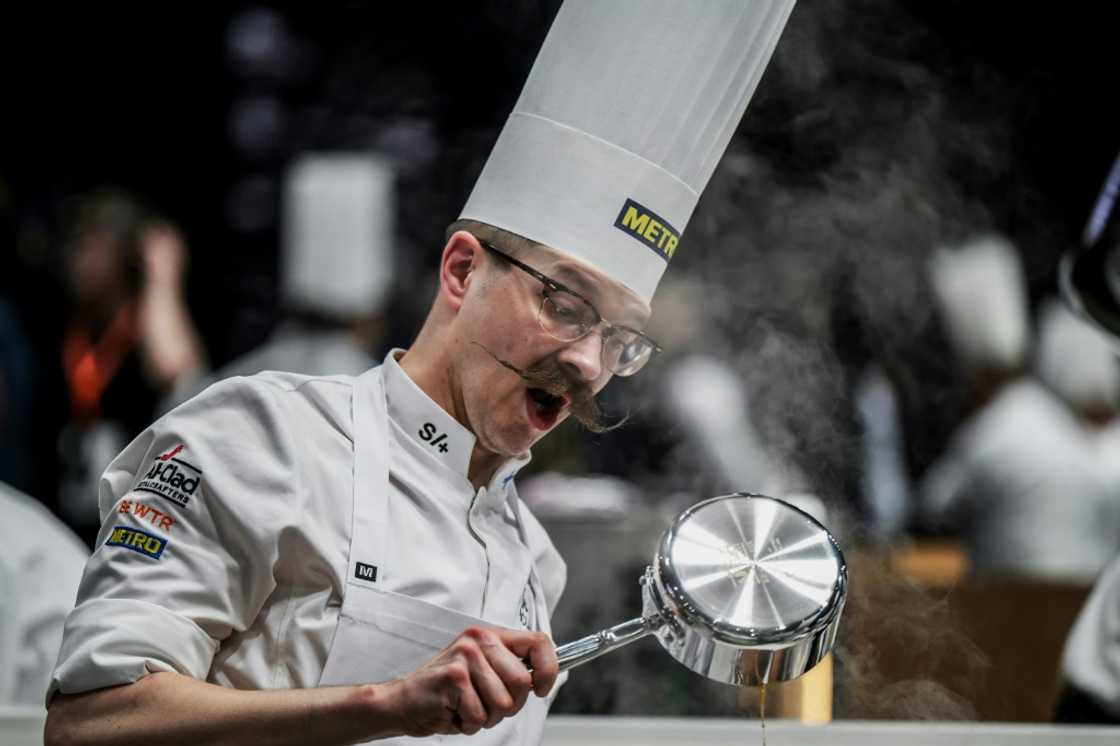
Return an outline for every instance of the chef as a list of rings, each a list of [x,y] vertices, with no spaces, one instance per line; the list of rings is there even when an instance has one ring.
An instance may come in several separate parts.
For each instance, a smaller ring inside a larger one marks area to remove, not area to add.
[[[62,635],[65,618],[72,607],[83,567],[89,557],[89,550],[77,536],[39,501],[0,481],[0,544],[4,549],[0,559],[0,707],[37,705],[48,682]],[[51,578],[44,588],[43,577]]]
[[[633,375],[658,349],[642,331],[657,282],[679,246],[680,234],[743,113],[792,7],[792,0],[628,3],[575,0],[560,10],[521,95],[439,259],[439,290],[413,346],[391,352],[383,365],[354,378],[270,373],[222,381],[154,423],[114,460],[101,481],[102,531],[80,588],[48,694],[47,743],[105,742],[139,738],[160,743],[346,743],[404,736],[480,733],[480,743],[538,743],[558,670],[548,622],[565,582],[564,564],[512,485],[533,444],[570,414],[596,427],[594,396],[613,375]]]
[[[388,160],[368,154],[337,151],[301,155],[292,163],[286,175],[283,201],[280,286],[285,318],[265,343],[219,369],[182,377],[161,403],[160,414],[196,395],[219,379],[277,369],[306,374],[359,374],[377,364],[372,354],[380,341],[385,309],[394,273],[394,169]]]
[[[1116,554],[1098,577],[1066,640],[1061,663],[1064,687],[1056,709],[1056,720],[1063,722],[1120,724],[1120,554]],[[1120,211],[1115,208],[1120,191],[1120,156],[1114,161],[1088,220],[1082,242],[1083,250],[1066,254],[1060,268],[1060,284],[1063,295],[1072,308],[1110,337],[1115,351],[1120,350]]]

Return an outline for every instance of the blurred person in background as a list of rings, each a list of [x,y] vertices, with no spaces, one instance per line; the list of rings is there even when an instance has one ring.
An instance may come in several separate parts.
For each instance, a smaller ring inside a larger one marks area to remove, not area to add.
[[[734,492],[758,493],[780,498],[809,513],[822,522],[827,523],[827,512],[821,499],[810,492],[807,480],[794,465],[773,455],[751,421],[751,408],[743,377],[732,365],[713,356],[691,353],[668,365],[665,377],[664,405],[686,434],[698,447],[714,476],[714,487],[723,493]]]
[[[414,344],[358,377],[269,373],[223,380],[156,421],[105,471],[99,501],[105,523],[83,580],[47,697],[46,743],[113,742],[136,737],[181,742],[350,743],[378,738],[481,732],[479,743],[539,743],[558,671],[549,621],[566,581],[564,562],[518,496],[513,477],[530,461],[530,448],[571,414],[591,429],[604,427],[595,397],[614,375],[636,374],[659,349],[643,330],[654,291],[776,45],[794,3],[647,3],[640,35],[618,35],[633,19],[629,6],[571,0],[561,7],[518,101],[441,252],[437,293]],[[646,93],[655,84],[670,99],[688,94],[689,106],[678,111]]]
[[[0,481],[0,546],[4,547],[0,555],[0,705],[40,706],[58,653],[66,617],[73,607],[83,568],[90,552],[75,535],[40,503]]]
[[[35,394],[36,368],[35,356],[17,318],[4,299],[0,296],[0,481],[25,491],[33,488],[33,448],[32,406]]]
[[[160,396],[184,376],[192,375],[205,365],[205,353],[187,307],[183,286],[189,253],[181,235],[173,225],[147,211],[138,201],[123,192],[105,189],[78,198],[65,238],[62,267],[69,305],[61,333],[58,362],[65,389],[41,386],[38,405],[57,454],[58,504],[60,515],[89,542],[95,535],[99,523],[96,498],[100,474],[116,454],[150,421]]]
[[[215,372],[181,376],[160,408],[166,411],[194,396],[216,380],[273,370],[313,375],[357,375],[378,364],[375,355],[384,336],[383,310],[393,285],[395,262],[393,169],[387,160],[367,154],[337,152],[304,155],[289,168],[283,204],[282,281],[284,319],[266,343]]]
[[[922,486],[922,511],[931,522],[953,526],[963,534],[973,573],[1089,584],[1120,543],[1120,503],[1115,499],[1120,485],[1120,452],[1115,430],[1102,427],[1113,420],[1120,383],[1117,368],[1099,335],[1052,302],[1041,308],[1035,376],[1020,372],[1027,350],[1027,310],[1022,274],[1014,248],[1002,241],[987,241],[968,245],[955,254],[942,254],[934,261],[934,281],[949,316],[951,333],[970,368],[979,406],[958,429],[946,454],[925,474]]]
[[[881,366],[874,363],[867,366],[859,377],[854,394],[855,407],[862,434],[862,457],[861,486],[868,509],[868,530],[873,541],[886,546],[902,538],[908,526],[912,505],[911,485],[905,457],[905,437],[897,389]]]

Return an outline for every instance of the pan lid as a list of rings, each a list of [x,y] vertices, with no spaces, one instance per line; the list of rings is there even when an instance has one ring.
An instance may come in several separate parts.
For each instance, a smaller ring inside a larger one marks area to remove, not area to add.
[[[689,625],[708,631],[719,641],[742,646],[792,643],[827,627],[842,609],[847,583],[846,563],[832,535],[810,515],[778,499],[767,496],[737,493],[704,500],[682,513],[663,536],[655,563],[658,587]]]

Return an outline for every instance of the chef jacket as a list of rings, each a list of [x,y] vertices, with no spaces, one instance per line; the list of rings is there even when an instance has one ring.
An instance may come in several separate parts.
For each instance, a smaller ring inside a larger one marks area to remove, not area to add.
[[[1120,718],[1120,556],[1116,556],[1099,578],[1073,626],[1063,651],[1062,666],[1063,674],[1068,681],[1085,694],[1098,706],[1116,718]]]
[[[947,455],[930,469],[923,483],[923,509],[932,517],[961,511],[968,516],[966,532],[972,566],[978,573],[1026,576],[1065,582],[1092,582],[1120,546],[1120,427],[1094,428],[1084,426],[1065,404],[1037,381],[1023,379],[1004,387],[996,398],[960,428]]]
[[[217,370],[176,381],[172,391],[161,400],[159,413],[165,412],[197,395],[218,380],[238,376],[249,376],[266,371],[284,371],[316,376],[336,374],[359,375],[379,362],[360,346],[349,331],[329,331],[306,329],[295,323],[280,326],[265,343]]]
[[[99,499],[104,522],[69,619],[48,697],[132,682],[154,671],[172,671],[242,690],[388,681],[420,666],[472,622],[544,630],[565,583],[566,567],[542,528],[519,499],[512,481],[529,456],[507,460],[484,487],[475,490],[466,476],[475,437],[418,388],[396,362],[396,350],[383,365],[357,377],[312,377],[273,372],[221,381],[157,421],[126,448],[102,476]],[[486,733],[481,742],[510,743],[538,739],[547,704],[533,696],[522,712]],[[511,720],[538,719],[528,732],[513,733]]]
[[[61,642],[64,622],[74,603],[84,564],[89,557],[89,552],[76,535],[39,502],[0,482],[0,579],[0,705],[39,705]]]

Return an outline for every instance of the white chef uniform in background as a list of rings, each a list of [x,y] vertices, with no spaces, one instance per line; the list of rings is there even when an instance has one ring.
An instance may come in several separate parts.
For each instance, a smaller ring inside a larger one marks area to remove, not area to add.
[[[1118,367],[1101,335],[1052,301],[1041,306],[1036,377],[1024,375],[1009,380],[989,402],[964,423],[954,436],[949,452],[927,472],[923,485],[923,509],[932,516],[961,511],[972,564],[977,573],[1010,575],[1074,583],[1090,583],[1120,546],[1120,428],[1088,424],[1079,413],[1097,406],[1114,410],[1120,391]],[[1024,328],[1026,313],[1017,261],[1003,273],[989,272],[990,283],[974,287],[988,297],[983,306],[993,309],[993,317],[1006,319],[1005,329]],[[1010,365],[1025,355],[1026,337],[1016,333],[992,355]],[[961,266],[970,270],[971,283],[986,275],[977,255]],[[996,308],[993,297],[1016,298]],[[1014,282],[1015,292],[1002,288]]]
[[[1079,613],[1065,645],[1061,663],[1062,673],[1066,680],[1090,697],[1095,704],[1120,721],[1120,555],[1116,555],[1098,579],[1086,603]]]
[[[415,670],[472,623],[548,630],[548,617],[564,584],[563,564],[540,527],[516,497],[511,480],[526,458],[510,460],[476,493],[465,476],[475,438],[426,397],[392,360],[356,379],[269,374],[219,383],[160,420],[124,451],[102,480],[101,507],[107,518],[66,633],[52,691],[74,692],[133,681],[151,671],[176,671],[224,685],[260,688],[362,683],[390,679]],[[529,238],[591,265],[648,301],[715,166],[740,120],[793,6],[792,0],[709,0],[703,3],[568,0],[562,7],[462,215]],[[473,737],[475,743],[537,743],[548,703],[532,696],[519,714]]]
[[[39,502],[0,482],[0,579],[0,705],[40,705],[61,642],[64,622],[74,603],[84,564],[90,553],[75,534]]]
[[[295,160],[287,172],[284,194],[281,269],[282,303],[287,311],[311,312],[334,321],[333,328],[307,327],[297,319],[284,320],[264,344],[213,372],[176,383],[175,389],[161,403],[161,413],[169,410],[221,379],[272,370],[313,375],[358,375],[379,362],[359,344],[349,323],[374,318],[387,302],[395,275],[395,171],[389,161],[376,155],[352,152],[307,153]]]

